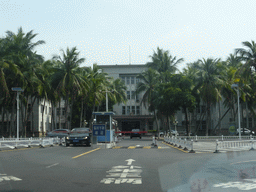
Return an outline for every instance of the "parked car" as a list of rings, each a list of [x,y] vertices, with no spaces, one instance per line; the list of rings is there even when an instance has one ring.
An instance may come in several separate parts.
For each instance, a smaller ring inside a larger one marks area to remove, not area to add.
[[[72,129],[70,134],[69,135],[65,137],[65,145],[68,146],[71,144],[74,146],[79,145],[85,145],[90,146],[91,144],[91,130],[88,128],[75,128],[73,129]]]
[[[138,133],[141,131],[138,129],[132,129],[132,132],[130,136],[131,140],[133,137],[140,137],[141,140],[141,133]]]
[[[244,128],[244,132],[243,133],[243,128],[241,128],[241,135],[244,135],[242,134],[247,135],[251,135],[249,134],[255,135],[255,132],[246,128]],[[238,128],[236,134],[239,135],[239,130]]]
[[[69,129],[57,129],[46,133],[46,137],[57,137],[61,138],[65,137],[69,135],[70,131]]]
[[[164,136],[164,132],[161,132],[159,133],[160,137]]]

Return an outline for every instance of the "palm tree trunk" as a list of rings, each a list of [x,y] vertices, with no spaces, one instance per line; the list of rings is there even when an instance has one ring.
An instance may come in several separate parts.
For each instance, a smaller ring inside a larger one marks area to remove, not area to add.
[[[248,111],[248,103],[246,100],[246,127],[243,126],[243,128],[245,128],[249,129],[249,124]]]
[[[9,118],[9,111],[7,110],[6,116],[7,116],[6,120],[7,118],[7,133],[9,130],[9,137],[11,137],[10,127]]]
[[[67,120],[68,112],[68,108],[69,100],[68,102],[69,97],[69,93],[68,90],[66,94],[66,98],[65,111],[65,128],[68,129],[68,118]]]
[[[80,119],[80,127],[82,127],[82,123],[83,111],[83,99],[82,97],[81,106]]]
[[[13,97],[13,103],[12,107],[11,120],[12,120],[11,127],[11,133],[14,129],[15,119],[12,117],[14,117],[15,109],[15,97]]]
[[[206,130],[206,136],[208,136],[208,134],[210,126],[210,104],[211,103],[207,102],[207,117]]]
[[[70,128],[69,126],[70,130],[72,126],[72,114],[73,106],[73,102],[75,99],[74,97],[71,101],[71,105],[70,109],[71,107],[70,116]]]
[[[92,131],[92,126],[94,117],[93,113],[92,113],[90,121],[90,128]],[[94,111],[96,100],[95,96],[93,100],[93,105],[92,112],[94,112]]]
[[[189,131],[188,122],[188,111],[186,107],[183,108],[185,112],[186,129],[187,135],[188,136],[189,135]]]
[[[4,108],[2,105],[1,110],[2,110],[1,115],[1,119],[2,117],[1,121],[2,119],[1,133],[3,138],[4,134]]]
[[[44,102],[42,112],[42,133],[44,137],[44,114],[45,104],[45,100],[47,99],[44,99]]]
[[[219,111],[219,135],[221,135],[221,119],[222,121],[221,116],[221,108],[220,110],[221,106],[219,101],[218,103],[219,107],[218,105]]]
[[[154,116],[156,120],[157,127],[158,139],[160,136],[159,129],[158,118],[157,120],[156,110],[154,110]]]

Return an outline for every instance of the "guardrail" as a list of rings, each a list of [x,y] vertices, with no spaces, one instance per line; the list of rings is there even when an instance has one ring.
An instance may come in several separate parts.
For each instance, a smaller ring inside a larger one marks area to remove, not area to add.
[[[195,151],[193,149],[193,140],[190,140],[190,141],[186,139],[182,140],[183,139],[179,138],[172,136],[173,137],[166,136],[165,138],[164,136],[164,141],[169,144],[182,149],[186,151],[189,151],[189,153],[195,153]]]
[[[19,138],[21,139],[13,138],[2,138],[4,137],[0,138],[0,150],[3,148],[7,148],[16,149],[19,147],[25,147],[38,146],[43,147],[48,146],[52,146],[55,144],[63,145],[62,144],[62,143],[65,142],[64,138],[53,137],[51,138]]]
[[[224,141],[225,140],[230,140],[239,139],[239,136],[222,136],[224,135],[218,136],[199,136],[195,135],[197,136],[177,136],[177,138],[181,138],[182,139],[186,138],[192,140],[194,140],[196,142],[200,140],[212,140],[216,141],[217,139],[220,140]],[[241,136],[241,139],[245,139],[243,140],[250,139],[256,139],[256,136],[249,135],[247,136]]]
[[[232,141],[220,141],[216,140],[216,149],[214,153],[219,153],[220,151],[218,150],[224,149],[241,148],[245,149],[254,150],[254,149],[256,146],[256,139],[255,141],[252,137],[250,140],[246,140]]]

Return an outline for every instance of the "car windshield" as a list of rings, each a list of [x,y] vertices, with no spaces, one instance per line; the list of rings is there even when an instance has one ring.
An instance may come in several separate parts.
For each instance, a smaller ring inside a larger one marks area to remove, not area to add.
[[[89,133],[90,129],[88,128],[74,128],[73,130],[72,128],[71,134],[84,133],[88,133],[89,136]]]

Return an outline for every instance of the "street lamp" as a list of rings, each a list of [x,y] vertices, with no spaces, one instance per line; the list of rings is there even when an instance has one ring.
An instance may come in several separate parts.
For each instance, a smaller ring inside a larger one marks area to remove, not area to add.
[[[17,93],[17,139],[19,139],[19,96],[20,92],[21,92],[25,91],[21,88],[19,87],[14,87],[13,86],[12,91],[16,91]]]
[[[240,95],[239,88],[238,84],[233,84],[232,83],[231,88],[236,90],[237,94],[237,98],[238,102],[237,100],[238,104],[238,120],[239,134],[239,138],[241,141],[241,132],[240,117],[240,110],[239,106],[240,108],[239,103],[240,103],[239,100]]]

